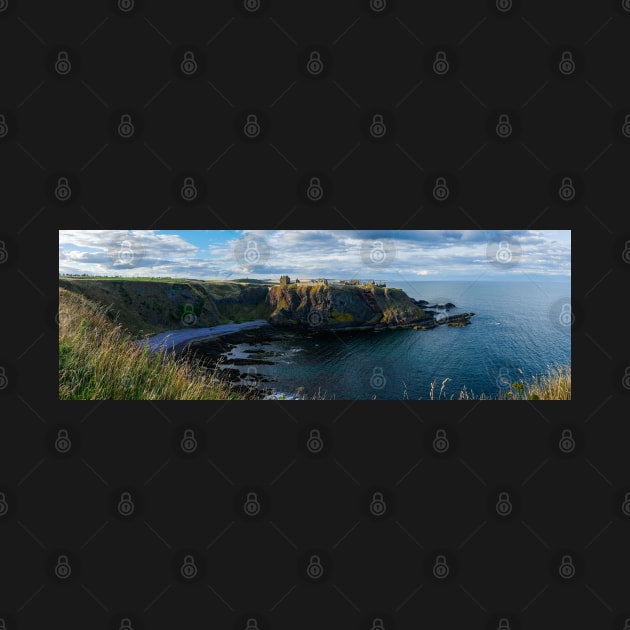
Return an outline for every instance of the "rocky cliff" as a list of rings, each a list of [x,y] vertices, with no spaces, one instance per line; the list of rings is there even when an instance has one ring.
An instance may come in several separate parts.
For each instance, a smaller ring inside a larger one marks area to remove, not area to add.
[[[266,319],[274,326],[302,330],[372,329],[417,326],[421,328],[430,328],[440,324],[462,322],[473,314],[466,314],[447,317],[441,312],[438,317],[425,302],[413,300],[401,289],[383,287],[315,284],[270,285],[262,283],[207,281],[193,281],[60,278],[59,287],[82,295],[95,303],[107,308],[110,317],[115,317],[133,336],[181,328],[211,327],[220,324]]]
[[[133,334],[160,332],[166,330],[188,327],[192,328],[209,327],[230,322],[239,322],[267,318],[271,312],[266,300],[268,286],[241,282],[184,281],[60,278],[59,287],[84,296],[95,303],[109,308],[110,313]]]
[[[267,301],[272,311],[269,320],[272,325],[297,329],[335,329],[392,327],[411,324],[425,318],[425,313],[405,292],[399,289],[370,286],[346,286],[318,284],[314,285],[271,286],[267,296]]]

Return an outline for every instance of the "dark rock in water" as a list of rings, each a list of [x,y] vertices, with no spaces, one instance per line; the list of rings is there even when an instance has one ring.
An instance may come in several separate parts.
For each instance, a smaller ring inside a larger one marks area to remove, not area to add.
[[[470,324],[470,318],[476,314],[474,313],[463,313],[449,316],[442,313],[433,314],[432,312],[433,317],[426,321],[419,322],[413,326],[413,330],[425,330],[434,328],[440,325],[447,325],[453,327],[462,327]]]
[[[274,362],[265,359],[253,358],[233,358],[231,359],[226,359],[226,362],[232,365],[247,365],[245,366],[254,365],[274,365]]]
[[[445,304],[437,304],[429,305],[427,304],[426,308],[436,308],[445,310],[449,310],[457,307],[452,303],[449,302]]]
[[[241,380],[241,372],[234,368],[223,368],[221,371],[222,375],[228,380],[233,383]]]

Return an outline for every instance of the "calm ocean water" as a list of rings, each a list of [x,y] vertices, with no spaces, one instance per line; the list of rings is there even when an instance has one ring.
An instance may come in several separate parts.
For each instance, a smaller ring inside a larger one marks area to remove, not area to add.
[[[475,312],[471,325],[461,328],[442,326],[426,331],[400,330],[377,332],[348,332],[307,334],[286,333],[282,339],[258,344],[240,344],[227,356],[226,367],[230,365],[229,358],[252,357],[251,350],[267,350],[273,365],[237,366],[241,371],[266,377],[270,382],[264,383],[278,393],[290,394],[301,387],[307,396],[319,392],[334,399],[402,399],[405,393],[411,399],[428,399],[432,380],[438,379],[438,389],[444,379],[449,378],[444,391],[447,398],[456,397],[463,387],[477,395],[484,393],[493,397],[514,381],[544,372],[550,364],[571,365],[570,304],[571,282],[524,282],[409,282],[389,283],[404,290],[411,297],[438,303],[452,302],[458,307],[449,313]]]

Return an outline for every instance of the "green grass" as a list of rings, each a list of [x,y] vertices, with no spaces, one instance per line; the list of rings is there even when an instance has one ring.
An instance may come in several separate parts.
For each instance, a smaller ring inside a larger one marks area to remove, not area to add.
[[[258,284],[217,281],[199,281],[156,278],[149,279],[137,278],[131,280],[118,278],[101,279],[78,277],[63,278],[59,277],[59,286],[98,304],[113,305],[118,323],[122,324],[132,335],[140,336],[184,327],[181,316],[191,306],[198,319],[197,326],[204,327],[233,322],[238,323],[255,319],[267,319],[272,312],[264,297],[267,288]],[[253,291],[262,293],[259,299],[243,301],[242,297]]]
[[[111,399],[174,400],[221,400],[252,399],[257,397],[256,391],[235,391],[223,377],[218,366],[209,373],[201,370],[191,361],[162,353],[153,354],[135,344],[126,330],[114,320],[106,307],[96,305],[82,296],[60,289],[59,294],[59,398],[63,400],[106,400]]]
[[[91,276],[69,275],[59,275],[59,278],[64,279],[87,280],[87,281],[96,280],[106,280],[123,281],[121,280],[138,281],[163,282],[186,282],[189,280],[182,278],[160,277],[140,277],[106,276]]]
[[[512,383],[507,387],[497,391],[494,395],[476,394],[464,387],[456,394],[447,394],[447,383],[452,379],[446,378],[438,385],[438,379],[434,379],[430,387],[429,400],[567,400],[571,400],[571,367],[563,365],[549,365],[544,373],[535,375],[528,379],[522,378]]]

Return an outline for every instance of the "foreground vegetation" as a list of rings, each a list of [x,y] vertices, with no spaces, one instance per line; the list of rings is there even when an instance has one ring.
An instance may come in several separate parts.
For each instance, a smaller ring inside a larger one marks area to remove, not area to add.
[[[449,395],[446,392],[446,385],[451,379],[444,379],[438,387],[438,379],[434,380],[431,385],[429,395],[429,400],[571,400],[571,367],[561,365],[553,366],[549,365],[545,373],[534,376],[528,379],[522,378],[500,389],[496,396],[489,396],[485,394],[478,395],[464,387],[457,395],[453,394]]]
[[[163,353],[153,354],[133,342],[130,336],[107,307],[99,306],[79,295],[60,288],[59,297],[59,398],[65,400],[74,399],[102,400],[106,399],[183,400],[229,400],[258,398],[257,391],[252,387],[250,392],[245,388],[235,389],[224,379],[219,368],[209,373],[201,372],[192,362]]]

